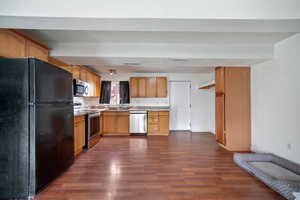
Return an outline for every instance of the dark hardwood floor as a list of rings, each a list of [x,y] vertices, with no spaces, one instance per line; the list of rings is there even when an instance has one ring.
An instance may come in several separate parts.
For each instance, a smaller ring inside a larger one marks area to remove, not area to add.
[[[92,149],[80,155],[72,167],[35,198],[39,200],[61,200],[65,199],[72,200],[156,200],[199,200],[264,200],[285,199],[283,198],[234,164],[232,158],[232,153],[225,150],[219,147],[214,140],[213,134],[205,133],[194,133],[174,132],[168,137],[159,136],[147,137],[106,137],[102,138],[98,145]]]

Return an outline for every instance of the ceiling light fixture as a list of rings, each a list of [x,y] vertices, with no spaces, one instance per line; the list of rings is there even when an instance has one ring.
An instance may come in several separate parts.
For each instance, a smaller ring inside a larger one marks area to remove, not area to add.
[[[115,69],[110,69],[109,72],[110,75],[113,75],[117,73]]]
[[[177,62],[187,62],[188,60],[189,59],[179,58],[176,58],[172,59],[172,61]]]
[[[137,62],[126,62],[124,63],[123,64],[123,65],[130,66],[137,66],[141,64]]]

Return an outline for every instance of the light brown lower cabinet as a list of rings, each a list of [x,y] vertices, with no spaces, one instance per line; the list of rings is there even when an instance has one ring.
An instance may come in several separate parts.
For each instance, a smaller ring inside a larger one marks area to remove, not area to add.
[[[102,113],[102,134],[105,135],[129,135],[129,112],[125,111],[120,111],[122,112],[116,111],[106,111]]]
[[[168,136],[169,134],[169,111],[151,111],[149,112],[148,113],[148,134],[149,136],[154,135],[159,135]]]
[[[76,116],[74,120],[74,154],[75,156],[82,152],[85,144],[85,117],[83,116]]]

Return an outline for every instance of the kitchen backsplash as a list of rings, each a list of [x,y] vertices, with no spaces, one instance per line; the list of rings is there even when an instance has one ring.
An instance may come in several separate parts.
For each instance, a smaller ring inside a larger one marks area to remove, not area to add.
[[[99,105],[99,98],[87,97],[83,98],[85,97],[74,97],[73,100],[74,103],[79,103],[83,104],[80,106],[85,107],[94,106]]]
[[[131,103],[130,104],[134,106],[169,106],[169,98],[131,98],[130,101]]]

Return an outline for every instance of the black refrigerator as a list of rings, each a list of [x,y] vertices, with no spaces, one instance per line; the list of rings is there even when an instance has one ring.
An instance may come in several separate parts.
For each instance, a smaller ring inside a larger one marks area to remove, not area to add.
[[[22,198],[26,199],[33,196],[61,174],[73,163],[74,157],[73,150],[74,152],[73,135],[74,130],[73,123],[73,113],[72,74],[46,62],[31,58],[18,59],[0,58],[0,199]]]

